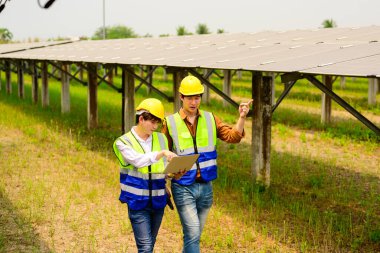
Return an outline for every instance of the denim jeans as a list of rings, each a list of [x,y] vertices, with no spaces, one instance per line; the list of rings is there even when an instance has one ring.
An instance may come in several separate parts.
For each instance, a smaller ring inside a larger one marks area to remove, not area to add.
[[[212,184],[211,182],[205,183],[194,183],[188,186],[183,186],[176,183],[172,182],[172,190],[173,198],[177,208],[182,225],[184,242],[183,252],[188,253],[200,253],[200,237],[206,221],[207,216],[213,202],[213,195]]]
[[[147,207],[141,210],[133,210],[128,207],[129,218],[131,222],[134,234],[136,245],[139,253],[149,253],[153,252],[153,250],[158,232],[164,213],[164,209],[152,209],[151,207]]]

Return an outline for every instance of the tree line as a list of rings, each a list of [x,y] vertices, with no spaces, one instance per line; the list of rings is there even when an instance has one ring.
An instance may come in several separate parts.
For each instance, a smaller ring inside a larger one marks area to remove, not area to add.
[[[152,35],[148,34],[140,36],[131,28],[126,26],[120,25],[113,26],[108,26],[104,28],[100,26],[95,32],[91,39],[98,40],[103,39],[104,35],[106,39],[132,38],[143,37],[152,37]],[[206,24],[200,22],[196,27],[195,34],[209,34],[212,33]],[[194,34],[188,30],[185,26],[181,25],[176,28],[176,35],[179,36],[190,35]],[[170,36],[170,34],[160,34],[159,37],[166,37]],[[224,33],[224,29],[217,29],[217,33]]]
[[[82,36],[79,38],[83,40],[90,39],[96,40],[107,39],[135,38],[140,37],[152,37],[152,35],[148,34],[141,36],[136,33],[132,28],[122,25],[115,25],[113,26],[101,27],[97,28],[92,37]],[[188,30],[185,26],[181,25],[176,28],[176,36],[182,36],[196,34],[210,34],[212,33],[207,24],[203,23],[199,23],[196,27],[194,33]],[[7,43],[12,42],[13,34],[6,28],[0,28],[0,43]],[[337,27],[336,22],[332,19],[325,19],[322,23],[322,28],[328,28]],[[216,33],[219,34],[225,33],[225,29],[217,29]],[[64,40],[69,39],[64,37],[58,37],[50,40]],[[159,37],[166,37],[170,36],[170,34],[160,34]],[[40,40],[38,39],[34,39],[35,42]]]

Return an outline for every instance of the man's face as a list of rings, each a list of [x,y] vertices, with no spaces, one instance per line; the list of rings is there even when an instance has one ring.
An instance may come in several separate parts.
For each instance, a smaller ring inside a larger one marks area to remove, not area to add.
[[[197,113],[198,110],[201,102],[201,95],[195,95],[191,96],[181,96],[181,99],[183,103],[183,109],[187,112],[191,114],[193,114]]]

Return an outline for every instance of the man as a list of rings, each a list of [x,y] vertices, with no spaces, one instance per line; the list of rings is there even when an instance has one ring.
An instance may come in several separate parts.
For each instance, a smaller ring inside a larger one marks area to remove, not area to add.
[[[253,99],[246,103],[241,103],[239,107],[239,117],[235,127],[233,128],[223,123],[220,119],[209,112],[203,111],[199,109],[204,88],[199,79],[193,76],[187,76],[182,81],[179,88],[180,98],[182,102],[182,107],[180,111],[166,118],[163,127],[162,132],[167,136],[170,150],[179,155],[187,155],[197,153],[201,154],[196,164],[193,168],[183,175],[179,180],[173,179],[171,186],[173,196],[179,215],[182,225],[184,237],[184,246],[183,251],[187,253],[200,252],[199,244],[202,231],[209,211],[213,202],[213,197],[212,180],[217,179],[217,167],[216,160],[217,156],[216,147],[216,139],[218,138],[229,143],[239,143],[244,134],[244,122]]]
[[[165,189],[165,174],[161,174],[164,170],[166,161],[161,158],[165,157],[168,162],[172,157],[177,155],[168,150],[168,143],[164,134],[155,132],[164,118],[164,108],[162,104],[159,100],[153,98],[149,98],[142,101],[136,109],[136,125],[127,133],[118,138],[114,143],[113,147],[120,164],[120,177],[121,193],[119,199],[122,203],[127,203],[129,218],[132,226],[138,252],[152,253],[164,213],[164,209],[167,203],[167,195]]]

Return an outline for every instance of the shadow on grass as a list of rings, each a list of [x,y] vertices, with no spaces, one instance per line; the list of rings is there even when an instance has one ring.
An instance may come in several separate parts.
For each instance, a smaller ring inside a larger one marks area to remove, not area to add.
[[[34,229],[26,217],[25,217],[18,212],[16,207],[13,206],[10,200],[4,192],[4,190],[0,188],[0,252],[52,252],[44,241],[41,240],[38,234]]]
[[[333,166],[325,161],[312,160],[289,153],[277,153],[272,150],[271,167],[271,186],[264,191],[253,182],[250,170],[250,146],[240,143],[238,148],[230,144],[221,143],[218,148],[219,177],[215,182],[216,194],[223,203],[219,203],[222,208],[248,226],[254,226],[258,232],[265,232],[275,239],[285,244],[292,242],[300,251],[337,252],[379,252],[380,248],[380,178],[350,171],[344,168]],[[235,214],[242,210],[240,215]],[[247,209],[253,212],[247,213]]]

